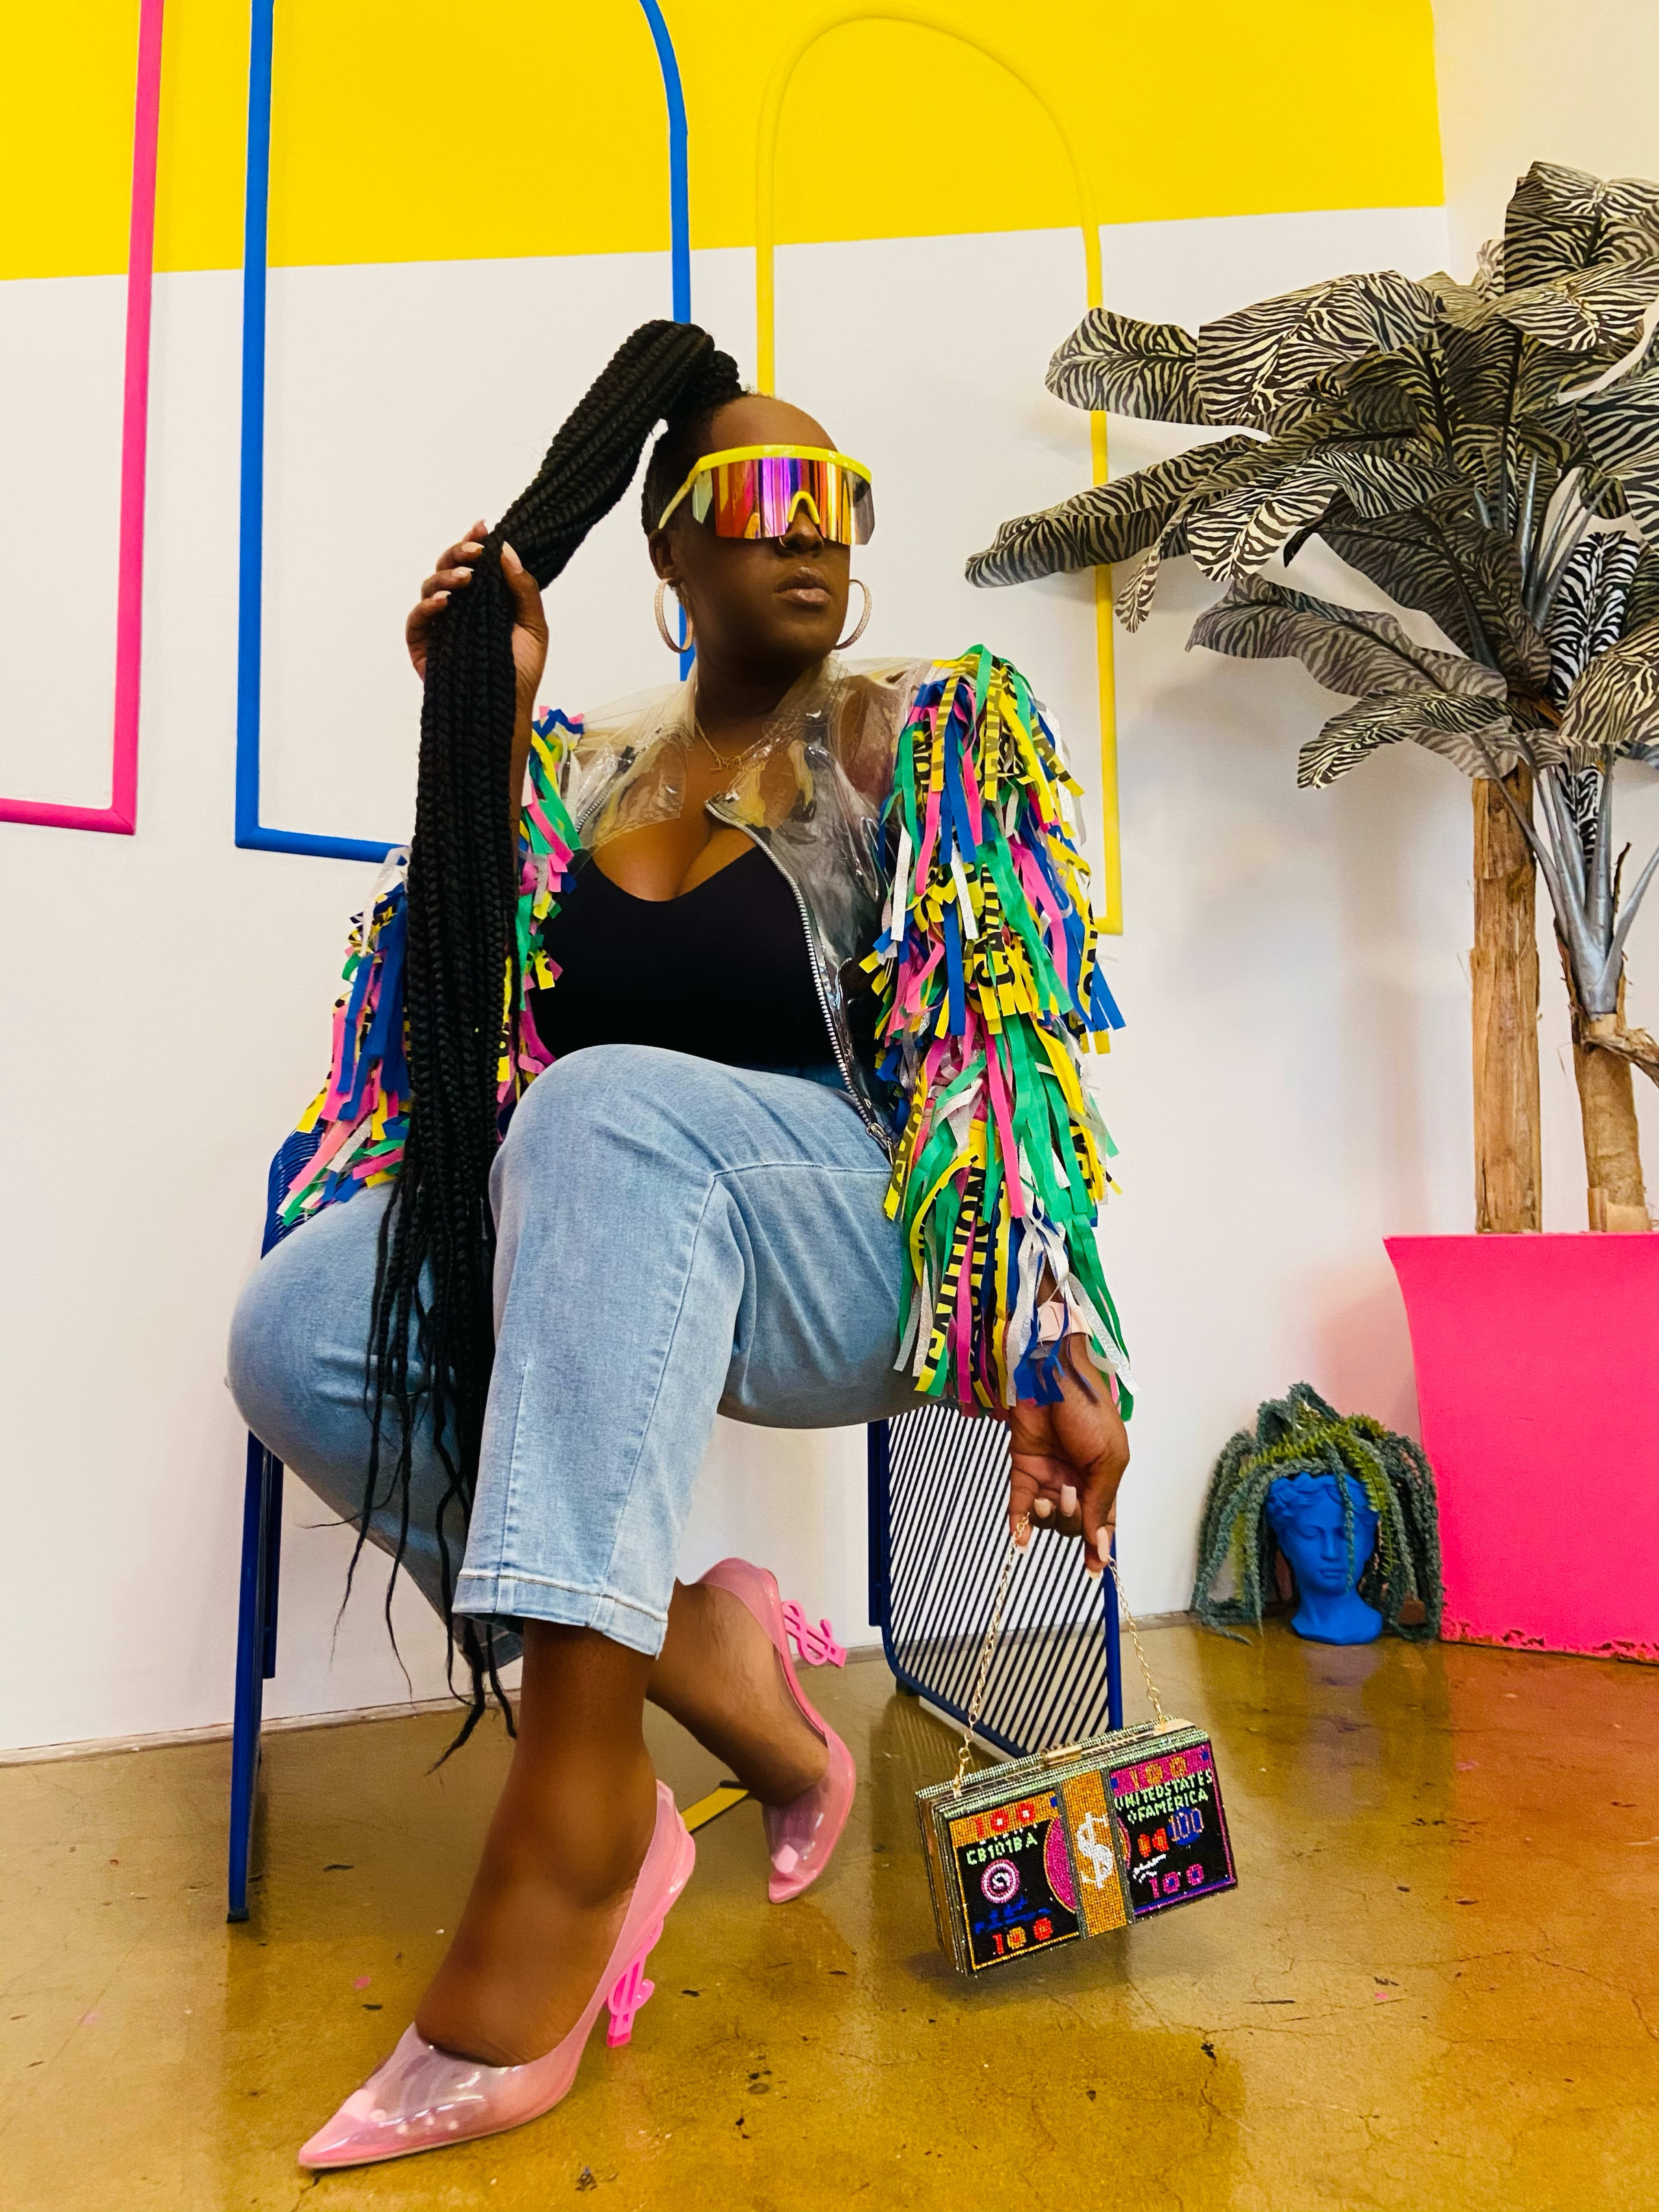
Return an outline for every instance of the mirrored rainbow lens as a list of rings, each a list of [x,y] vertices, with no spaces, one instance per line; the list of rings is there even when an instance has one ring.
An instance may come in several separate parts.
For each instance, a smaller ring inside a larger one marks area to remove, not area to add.
[[[873,531],[873,496],[867,480],[843,465],[826,459],[790,455],[757,457],[717,464],[698,476],[691,494],[696,519],[711,523],[717,536],[744,538],[780,538],[787,535],[799,510],[805,506],[826,541],[844,544],[866,543]]]

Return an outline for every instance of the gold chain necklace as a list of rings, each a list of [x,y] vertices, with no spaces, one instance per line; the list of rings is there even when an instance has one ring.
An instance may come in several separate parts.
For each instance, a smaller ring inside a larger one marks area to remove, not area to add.
[[[693,733],[707,752],[717,770],[733,782],[751,761],[769,752],[775,742],[775,736],[764,736],[737,755],[729,758],[718,750],[698,721],[693,720]]]

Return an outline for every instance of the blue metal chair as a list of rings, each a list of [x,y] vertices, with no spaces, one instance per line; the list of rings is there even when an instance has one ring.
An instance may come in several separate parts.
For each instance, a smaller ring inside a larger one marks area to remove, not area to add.
[[[870,1425],[868,1432],[870,1616],[899,1687],[963,1722],[1004,1550],[1009,1440],[1003,1423],[969,1420],[943,1405]],[[1012,1756],[1122,1725],[1118,1611],[1109,1579],[1085,1573],[1080,1545],[1038,1538],[1012,1591],[977,1734]],[[283,1467],[252,1433],[247,1439],[234,1722],[228,1858],[228,1920],[246,1921],[260,1748],[264,1683],[276,1670]],[[290,1137],[270,1165],[263,1255],[281,1240],[279,1200],[319,1141],[316,1135]]]
[[[234,1713],[228,1856],[228,1920],[246,1922],[255,1802],[259,1764],[264,1683],[276,1672],[283,1466],[252,1433],[247,1436]],[[320,1143],[320,1132],[290,1135],[270,1163],[262,1257],[286,1234],[277,1218],[282,1195]]]
[[[1000,1421],[968,1419],[942,1404],[871,1425],[868,1435],[870,1622],[880,1628],[886,1660],[900,1687],[963,1724],[1007,1540],[1006,1514],[1010,1448],[1007,1427]],[[1112,1578],[1085,1572],[1081,1545],[1038,1533],[1012,1584],[976,1734],[1013,1758],[1123,1725],[1119,1615]]]

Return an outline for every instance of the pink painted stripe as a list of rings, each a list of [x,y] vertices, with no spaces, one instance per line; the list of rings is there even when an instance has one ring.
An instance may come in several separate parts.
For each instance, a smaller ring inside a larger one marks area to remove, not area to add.
[[[103,808],[0,798],[0,821],[131,835],[136,828],[142,636],[149,353],[164,0],[140,0],[125,334],[118,551],[116,658],[111,805]]]

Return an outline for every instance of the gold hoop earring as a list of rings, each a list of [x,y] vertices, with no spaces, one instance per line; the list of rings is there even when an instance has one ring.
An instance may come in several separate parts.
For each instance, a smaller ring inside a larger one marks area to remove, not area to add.
[[[685,617],[685,635],[684,647],[671,632],[665,622],[665,595],[670,587],[665,579],[659,581],[654,601],[654,608],[656,625],[664,644],[677,655],[692,643],[692,628],[689,615]]]
[[[863,595],[863,611],[856,625],[848,635],[838,641],[835,650],[842,652],[855,643],[864,632],[871,616],[872,602],[869,586],[860,578],[853,578],[848,580],[858,586]]]

